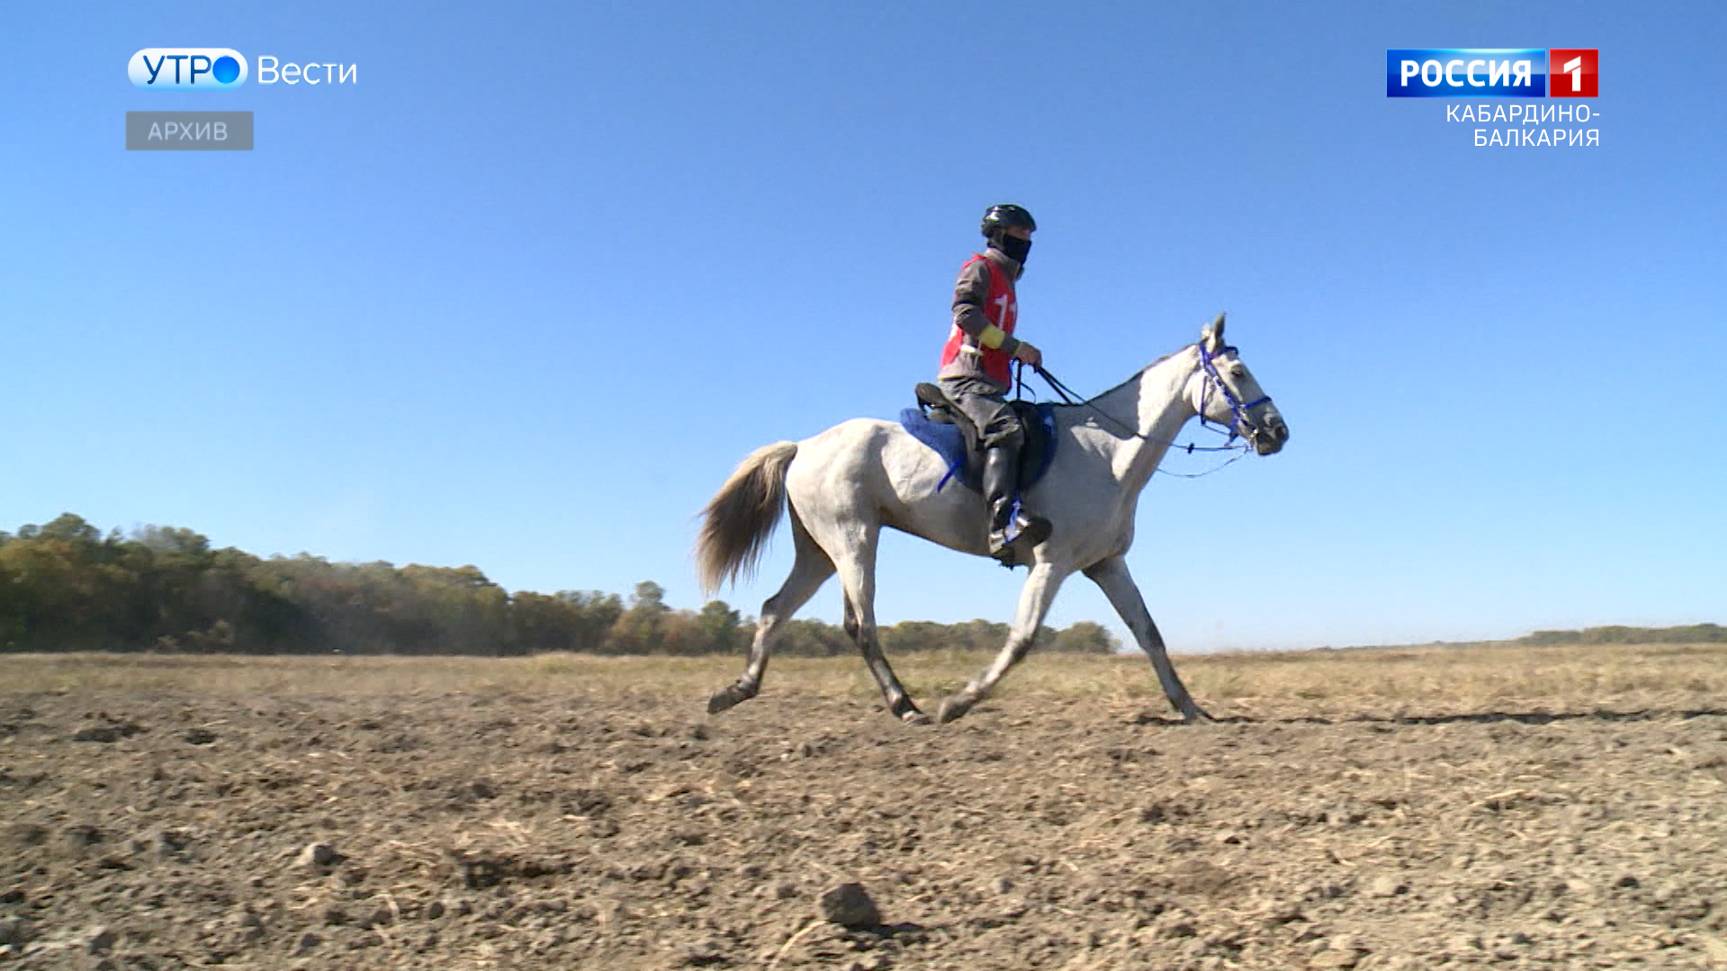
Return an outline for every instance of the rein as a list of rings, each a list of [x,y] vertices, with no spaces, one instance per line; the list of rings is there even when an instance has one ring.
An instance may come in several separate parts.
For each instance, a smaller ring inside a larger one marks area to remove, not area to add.
[[[1244,405],[1221,379],[1212,356],[1201,343],[1199,348],[1206,377],[1205,397],[1209,397],[1211,386],[1214,382],[1229,403],[1235,422],[1227,431],[1228,439],[1222,446],[1200,446],[1191,441],[1182,445],[1173,440],[1163,440],[1137,431],[1097,407],[1094,399],[1081,396],[1040,365],[1034,365],[1033,369],[1068,406],[1085,407],[1126,436],[1175,448],[1190,454],[1197,452],[1233,452],[1238,453],[1214,468],[1198,473],[1177,473],[1158,468],[1153,471],[1166,475],[1184,478],[1199,478],[1220,470],[1242,458],[1250,448],[1248,443],[1234,444],[1242,427],[1253,427],[1246,411],[1271,401],[1269,394]],[[1022,397],[1024,389],[1023,370],[1025,362],[1014,360],[1016,397]],[[1202,427],[1225,435],[1224,429],[1213,428],[1203,413],[1204,396],[1199,415]],[[1224,347],[1224,353],[1235,351],[1234,347]]]

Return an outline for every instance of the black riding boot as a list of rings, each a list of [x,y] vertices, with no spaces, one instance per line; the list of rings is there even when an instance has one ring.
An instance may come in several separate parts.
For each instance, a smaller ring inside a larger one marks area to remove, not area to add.
[[[1017,485],[1019,448],[1011,445],[1001,445],[986,450],[982,475],[982,484],[991,519],[989,542],[990,555],[1008,567],[1029,561],[1029,550],[1047,538],[1051,529],[1050,522],[1040,517],[1028,516],[1022,511],[1015,515],[1013,497]]]

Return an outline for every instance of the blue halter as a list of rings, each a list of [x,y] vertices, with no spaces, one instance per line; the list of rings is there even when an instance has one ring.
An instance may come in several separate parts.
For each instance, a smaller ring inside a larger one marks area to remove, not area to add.
[[[1209,425],[1204,408],[1214,383],[1229,404],[1234,420],[1228,431],[1228,442],[1233,443],[1244,431],[1250,436],[1258,431],[1258,427],[1248,414],[1249,410],[1271,402],[1271,397],[1266,395],[1243,405],[1223,380],[1215,365],[1213,356],[1209,353],[1205,341],[1198,344],[1201,353],[1202,365],[1206,375],[1206,384],[1200,401],[1199,416],[1202,425]],[[1226,344],[1219,354],[1235,353],[1237,349]]]

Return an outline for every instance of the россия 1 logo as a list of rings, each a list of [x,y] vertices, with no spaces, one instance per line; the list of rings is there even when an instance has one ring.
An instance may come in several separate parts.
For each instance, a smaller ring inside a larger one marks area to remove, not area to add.
[[[1595,99],[1599,97],[1599,49],[1515,49],[1387,49],[1386,54],[1386,95],[1391,98],[1445,99],[1456,103],[1444,105],[1446,123],[1472,126],[1473,145],[1480,148],[1600,147],[1599,112],[1594,101],[1550,99]]]
[[[248,59],[237,51],[224,48],[147,48],[135,52],[128,64],[128,77],[135,86],[143,88],[160,88],[174,90],[225,90],[237,87],[249,77]]]
[[[1598,98],[1598,49],[1387,49],[1386,88],[1388,97],[1454,98]]]

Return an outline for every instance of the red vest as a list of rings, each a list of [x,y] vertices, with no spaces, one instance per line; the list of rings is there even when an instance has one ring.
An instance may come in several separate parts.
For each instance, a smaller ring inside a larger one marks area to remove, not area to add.
[[[988,294],[983,309],[987,320],[1005,333],[1013,334],[1017,320],[1017,305],[1013,280],[984,255],[974,254],[964,266],[981,261],[985,263],[989,284]],[[985,373],[993,381],[1005,388],[1012,387],[1010,363],[1011,356],[1001,349],[991,349],[978,344]],[[965,333],[955,324],[943,349],[941,363],[943,369],[956,360],[963,344],[967,342]]]

